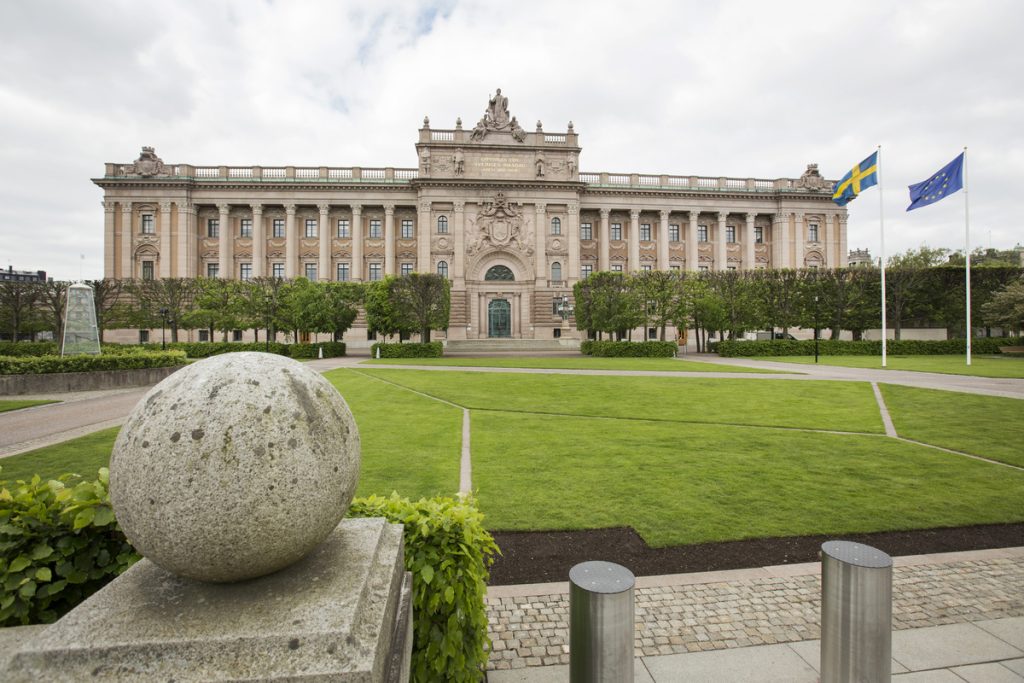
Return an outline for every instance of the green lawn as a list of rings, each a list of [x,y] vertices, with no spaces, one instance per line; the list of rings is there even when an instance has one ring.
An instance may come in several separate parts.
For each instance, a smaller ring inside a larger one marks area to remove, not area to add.
[[[1024,473],[882,437],[817,434],[761,429],[725,429],[712,426],[491,412],[473,413],[474,485],[489,528],[505,530],[555,530],[632,525],[651,545],[660,546],[761,537],[862,532],[936,527],[1024,520]]]
[[[59,402],[60,401],[48,400],[0,400],[0,413],[5,412],[42,405],[50,404]]]
[[[880,388],[898,434],[903,437],[1001,461],[1024,467],[1024,400],[882,384]]]
[[[362,371],[472,409],[650,419],[686,422],[786,427],[885,433],[869,383],[816,381],[602,376],[420,371],[379,369]]]
[[[76,473],[88,478],[94,478],[99,468],[108,466],[112,448],[120,427],[114,427],[51,446],[0,459],[0,480],[27,480],[37,473],[44,479],[55,479],[66,473]]]
[[[978,376],[984,377],[1024,378],[1024,358],[1000,355],[972,356],[972,365],[967,367],[965,355],[932,355],[902,356],[888,355],[886,369]],[[882,369],[880,356],[819,356],[819,364],[861,368]],[[785,356],[781,357],[759,357],[748,359],[803,364],[814,364],[814,356]]]
[[[409,358],[372,360],[363,361],[360,365],[408,365],[464,367],[527,368],[536,369],[582,369],[642,371],[693,372],[718,372],[763,373],[774,374],[778,371],[756,369],[671,358],[610,358],[583,356],[566,356],[562,357],[508,357],[462,358],[453,357],[413,359]]]

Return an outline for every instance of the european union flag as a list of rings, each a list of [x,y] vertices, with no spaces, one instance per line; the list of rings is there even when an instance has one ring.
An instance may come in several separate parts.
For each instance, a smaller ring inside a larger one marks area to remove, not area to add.
[[[911,203],[907,208],[908,211],[932,204],[959,190],[963,187],[963,171],[964,153],[961,153],[952,161],[937,172],[926,181],[909,186],[909,192]]]
[[[877,151],[854,167],[837,183],[832,200],[840,206],[845,206],[848,202],[857,197],[862,190],[877,185],[877,174],[878,170],[877,159],[878,153]]]

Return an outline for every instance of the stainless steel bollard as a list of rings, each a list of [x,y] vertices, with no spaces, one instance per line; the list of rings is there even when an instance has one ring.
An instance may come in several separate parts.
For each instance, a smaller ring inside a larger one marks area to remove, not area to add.
[[[889,682],[891,677],[892,611],[892,558],[874,547],[846,541],[828,541],[822,545],[821,657],[821,683],[863,683]]]
[[[596,683],[601,682],[632,683],[634,679],[634,594],[635,578],[632,572],[618,564],[602,561],[588,561],[574,566],[570,571],[570,682],[575,683]]]

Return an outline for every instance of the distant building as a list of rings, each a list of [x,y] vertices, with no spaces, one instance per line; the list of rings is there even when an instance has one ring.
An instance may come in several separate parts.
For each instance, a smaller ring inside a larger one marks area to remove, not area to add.
[[[44,282],[47,281],[46,271],[15,271],[11,265],[7,270],[0,270],[0,281]]]
[[[870,267],[876,264],[868,249],[856,249],[850,251],[848,255],[848,263],[849,267]]]

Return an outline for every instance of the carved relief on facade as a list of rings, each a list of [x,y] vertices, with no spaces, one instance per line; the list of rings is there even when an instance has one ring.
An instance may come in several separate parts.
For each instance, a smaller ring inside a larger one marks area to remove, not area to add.
[[[702,243],[698,243],[698,254],[702,256],[706,256],[710,257],[712,253],[712,244],[709,242],[704,242]]]
[[[268,248],[272,248],[283,249],[285,246],[285,240],[280,238],[276,239],[272,239],[268,240],[267,245],[268,243]]]
[[[140,157],[130,165],[121,166],[125,175],[136,175],[144,177],[163,176],[168,175],[163,161],[157,156],[153,147],[147,146],[143,146],[141,150]]]
[[[415,240],[398,240],[396,245],[396,249],[400,251],[403,250],[409,251],[410,250],[415,250],[417,244]]]
[[[521,128],[515,116],[510,116],[508,105],[508,98],[502,95],[499,88],[494,96],[489,97],[488,106],[483,116],[474,127],[470,136],[470,142],[481,142],[490,132],[507,132],[511,134],[512,138],[518,142],[524,142],[526,138],[526,132]]]
[[[492,202],[486,202],[481,210],[468,220],[472,227],[469,232],[466,250],[467,255],[472,255],[487,249],[509,249],[519,251],[529,255],[533,253],[534,249],[532,236],[520,205],[507,200],[503,192],[498,191]]]
[[[546,253],[551,254],[567,254],[568,245],[566,237],[560,236],[548,236],[546,240]]]
[[[769,257],[768,246],[765,244],[755,244],[754,249],[755,257],[755,261],[759,263],[769,263]]]
[[[305,251],[300,251],[299,257],[303,259],[318,259],[318,251],[310,250]]]
[[[437,253],[443,253],[448,254],[453,253],[453,241],[451,237],[447,235],[436,235],[431,238],[431,251]]]
[[[814,164],[808,164],[807,169],[794,184],[796,188],[819,191],[823,191],[832,192],[832,183],[821,176],[818,168],[818,164]]]
[[[581,252],[581,258],[586,258],[597,259],[597,243],[593,241],[581,243],[580,254]]]
[[[618,242],[613,242],[610,247],[609,251],[610,255],[614,258],[626,259],[627,256],[626,251],[626,247],[624,243]]]
[[[414,250],[408,250],[408,249],[404,251],[400,250],[396,253],[397,258],[410,259],[414,259],[418,256]]]
[[[741,250],[740,247],[740,243],[728,243],[726,246],[726,250],[729,257],[738,256]]]
[[[216,238],[204,238],[206,237],[202,238],[201,237],[200,246],[201,249],[219,249],[219,243]]]
[[[333,259],[351,259],[351,249],[343,248],[335,251],[331,254]]]
[[[286,253],[278,249],[273,250],[268,250],[267,257],[270,258],[284,258]]]
[[[657,243],[651,242],[641,242],[639,246],[640,252],[643,253],[648,252],[652,253],[656,252]]]

